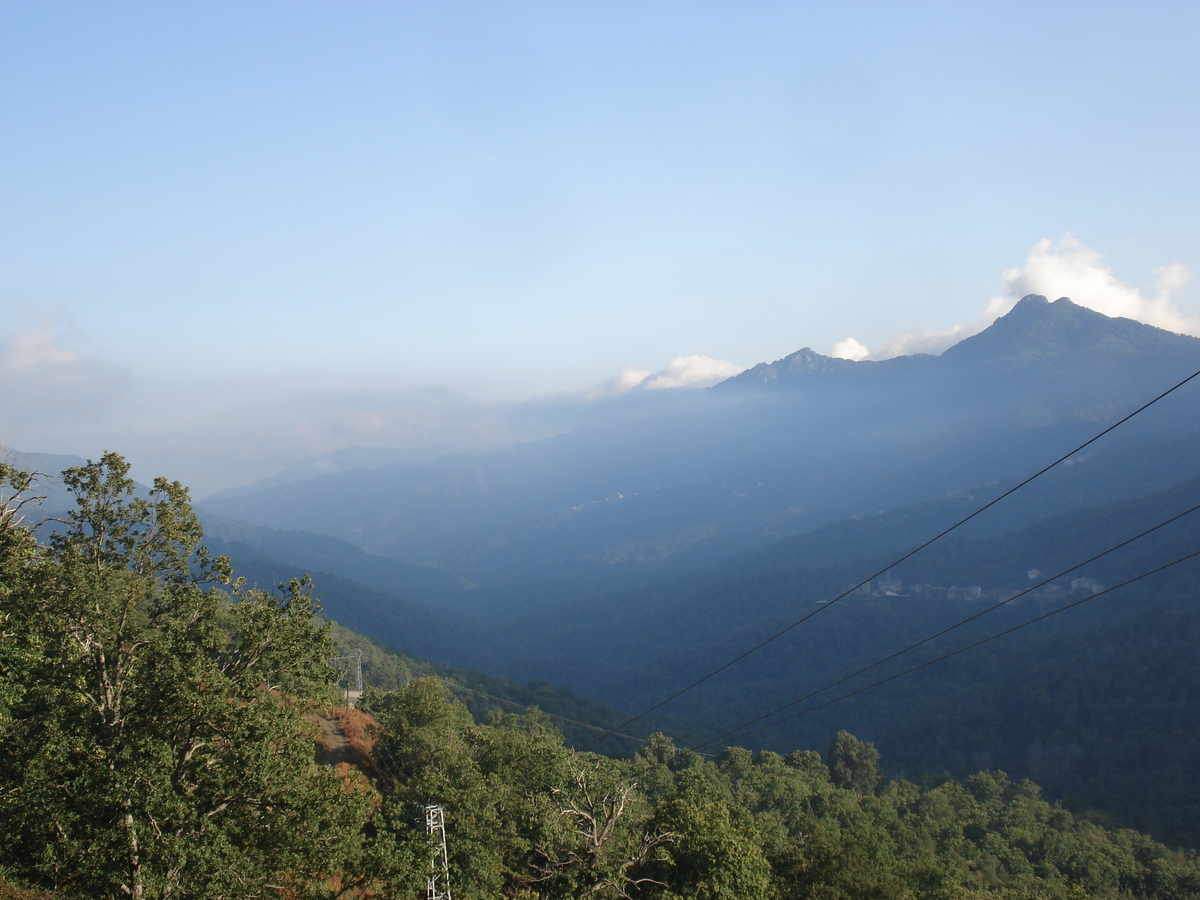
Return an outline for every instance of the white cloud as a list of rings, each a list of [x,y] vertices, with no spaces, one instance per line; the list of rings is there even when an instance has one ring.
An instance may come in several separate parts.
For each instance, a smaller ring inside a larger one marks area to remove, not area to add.
[[[1008,309],[1016,299],[1031,293],[1042,294],[1052,300],[1064,296],[1078,304],[1112,317],[1125,317],[1176,332],[1200,335],[1200,320],[1188,318],[1181,313],[1173,297],[1190,279],[1191,272],[1181,263],[1156,268],[1152,273],[1155,279],[1153,293],[1148,296],[1139,289],[1117,280],[1103,254],[1085,245],[1068,233],[1055,246],[1049,238],[1039,241],[1030,252],[1024,269],[1009,269],[1002,274],[1007,296],[991,301],[999,306],[1006,300]]]
[[[0,441],[20,449],[94,456],[107,448],[123,452],[135,466],[135,476],[144,479],[163,474],[192,486],[196,497],[269,476],[298,464],[315,473],[359,466],[426,462],[443,454],[486,452],[562,433],[580,425],[617,421],[686,399],[665,387],[705,386],[742,370],[739,366],[701,356],[679,357],[657,372],[628,367],[602,391],[553,395],[520,402],[488,402],[437,386],[403,389],[383,383],[370,387],[328,385],[315,375],[300,379],[285,373],[273,378],[230,375],[206,378],[202,386],[189,377],[138,378],[86,352],[86,338],[72,334],[68,322],[47,318],[0,338]]]
[[[82,355],[58,345],[50,322],[42,322],[33,330],[14,336],[0,346],[0,371],[11,373],[40,367],[57,368],[76,366],[83,360]]]
[[[852,336],[833,344],[829,355],[834,358],[846,359],[856,361],[866,359],[870,354],[869,349]]]
[[[1152,294],[1119,281],[1104,256],[1067,233],[1057,244],[1048,238],[1038,241],[1029,253],[1024,267],[1005,270],[1001,276],[1006,292],[990,299],[979,316],[971,322],[944,330],[920,330],[902,334],[888,341],[881,350],[870,355],[875,360],[921,352],[939,353],[961,340],[979,332],[1010,311],[1021,298],[1030,294],[1041,294],[1052,300],[1064,297],[1079,305],[1113,317],[1124,317],[1176,332],[1200,336],[1200,319],[1186,317],[1179,308],[1175,297],[1191,278],[1191,272],[1180,262],[1155,268],[1152,273],[1154,279]]]
[[[746,368],[729,362],[701,355],[677,356],[666,367],[643,382],[641,386],[647,389],[662,389],[684,387],[708,387],[742,372]]]
[[[653,374],[648,370],[642,370],[632,366],[626,366],[618,375],[588,392],[588,396],[594,396],[624,393],[639,387]]]
[[[595,397],[624,393],[635,390],[654,390],[685,387],[698,388],[711,386],[745,370],[743,366],[701,355],[689,355],[675,357],[665,368],[655,372],[628,366],[615,377],[588,391],[586,396]]]
[[[997,313],[984,321],[985,316],[978,319],[971,325],[957,325],[942,331],[924,329],[900,334],[887,341],[881,350],[871,354],[870,359],[888,359],[893,357],[920,353],[939,354],[959,341],[986,328],[1002,313]]]
[[[4,381],[4,389],[0,394],[0,419],[9,430],[24,422],[56,420],[69,421],[81,416],[95,416],[106,410],[109,402],[128,388],[128,376],[122,369],[65,346],[62,340],[62,331],[69,330],[65,321],[49,317],[39,317],[29,327],[0,342],[0,376]]]

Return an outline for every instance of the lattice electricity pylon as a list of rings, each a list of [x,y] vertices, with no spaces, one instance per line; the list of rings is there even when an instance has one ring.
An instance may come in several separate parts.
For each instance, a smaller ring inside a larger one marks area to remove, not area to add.
[[[432,850],[431,861],[431,871],[428,877],[424,900],[452,900],[448,882],[448,857],[445,832],[443,808],[439,805],[425,805],[425,828],[430,838]]]
[[[329,665],[339,672],[338,686],[343,688],[346,693],[347,704],[351,705],[351,692],[355,690],[360,697],[363,690],[362,667],[361,659],[362,655],[362,649],[353,649],[349,656],[333,657],[329,659]]]

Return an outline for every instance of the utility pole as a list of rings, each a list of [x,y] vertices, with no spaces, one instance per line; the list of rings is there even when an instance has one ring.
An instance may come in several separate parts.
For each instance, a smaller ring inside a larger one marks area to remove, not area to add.
[[[347,706],[353,706],[356,701],[362,694],[363,689],[362,668],[362,649],[355,649],[350,651],[350,655],[330,658],[329,664],[342,674],[338,681],[338,685],[344,685]]]
[[[425,824],[432,846],[431,871],[428,877],[424,900],[452,900],[448,882],[448,857],[445,832],[443,808],[439,805],[425,805]]]

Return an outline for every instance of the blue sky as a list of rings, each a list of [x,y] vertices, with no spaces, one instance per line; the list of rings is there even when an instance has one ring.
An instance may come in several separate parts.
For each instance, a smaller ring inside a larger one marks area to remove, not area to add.
[[[1091,306],[1193,331],[1200,298],[1186,274],[1200,266],[1200,7],[1195,4],[1011,3],[97,3],[11,2],[0,7],[0,367],[11,388],[0,406],[0,442],[28,449],[92,454],[109,445],[214,488],[359,440],[344,421],[393,421],[420,410],[424,424],[360,439],[457,450],[515,438],[512,432],[454,442],[431,424],[530,396],[594,390],[624,370],[653,375],[682,355],[746,366],[809,346],[826,353],[851,336],[874,355],[932,348],[981,325],[990,301],[1029,287],[1098,293]],[[262,442],[262,452],[220,450],[238,440]]]

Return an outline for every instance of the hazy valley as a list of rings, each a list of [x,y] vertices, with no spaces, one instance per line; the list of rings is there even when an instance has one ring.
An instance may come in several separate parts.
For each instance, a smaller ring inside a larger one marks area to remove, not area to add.
[[[242,488],[207,498],[198,507],[210,551],[232,557],[237,573],[263,588],[311,575],[341,654],[365,650],[364,683],[390,692],[440,678],[476,717],[541,707],[574,744],[627,758],[653,731],[667,731],[681,746],[713,755],[730,744],[782,754],[823,747],[846,728],[882,750],[886,774],[902,778],[992,770],[1037,780],[1051,799],[1097,824],[1138,828],[1174,845],[1200,845],[1200,795],[1191,774],[1200,762],[1200,676],[1191,659],[1200,628],[1195,559],[1143,580],[1139,576],[1200,547],[1200,444],[1194,384],[1188,384],[909,560],[893,562],[1200,368],[1200,340],[1031,296],[993,326],[941,355],[855,363],[805,351],[755,368],[678,403],[488,455],[447,457],[425,465],[383,466]],[[82,459],[15,453],[16,466],[48,472],[83,463]],[[73,497],[51,479],[44,509],[65,521]],[[366,707],[385,720],[391,708],[380,693]],[[657,704],[698,679],[703,681],[661,709]]]

